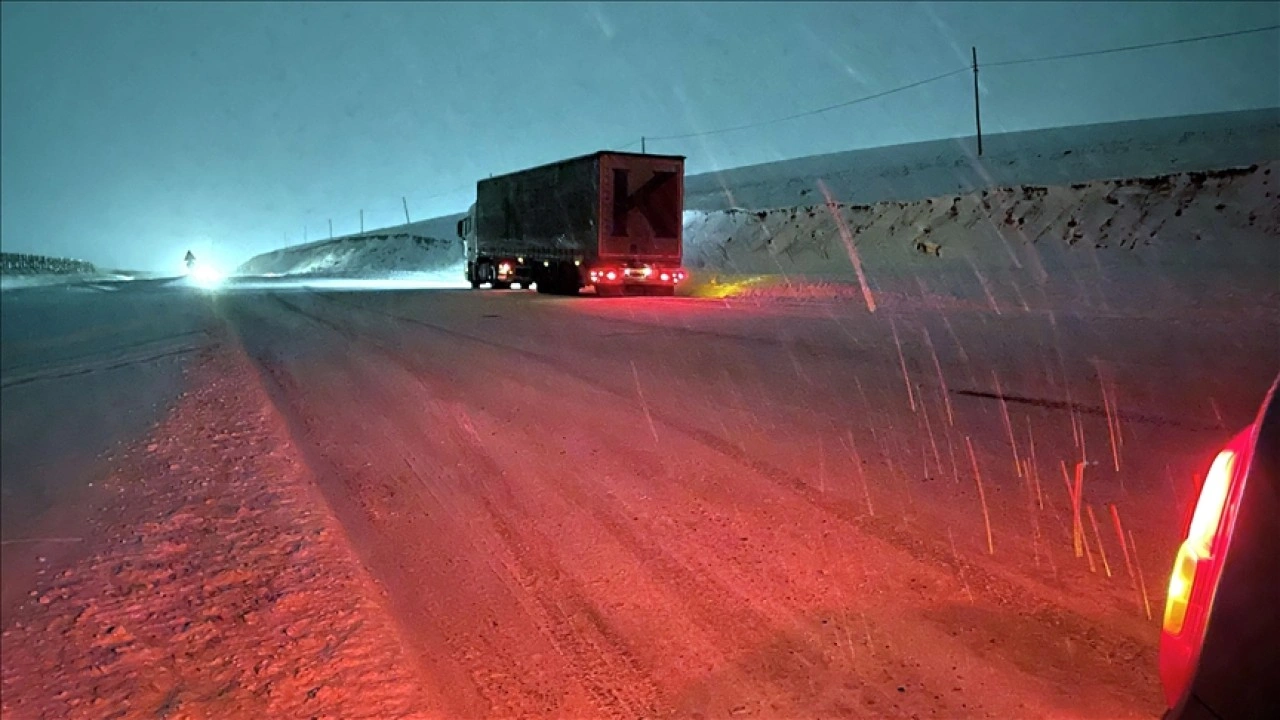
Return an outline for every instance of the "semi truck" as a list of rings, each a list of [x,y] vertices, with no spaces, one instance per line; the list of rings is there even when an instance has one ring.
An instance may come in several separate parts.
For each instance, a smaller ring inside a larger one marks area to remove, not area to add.
[[[478,181],[476,201],[456,227],[466,254],[466,277],[473,289],[486,285],[498,289],[535,287],[541,293],[576,295],[584,288],[593,288],[598,295],[672,295],[686,274],[682,266],[684,157],[605,151],[599,152]]]

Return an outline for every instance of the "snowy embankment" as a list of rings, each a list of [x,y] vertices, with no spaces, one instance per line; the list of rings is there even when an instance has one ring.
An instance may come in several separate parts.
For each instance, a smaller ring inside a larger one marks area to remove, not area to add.
[[[1124,122],[987,136],[983,157],[974,156],[972,137],[865,149],[690,176],[686,181],[686,265],[694,271],[691,292],[716,296],[855,298],[880,304],[901,301],[985,306],[1000,313],[1015,308],[1127,313],[1150,308],[1152,303],[1235,312],[1234,296],[1249,299],[1244,309],[1273,313],[1277,305],[1276,199],[1272,168],[1280,158],[1280,109],[1274,109]],[[351,278],[422,278],[460,282],[463,258],[454,215],[261,254],[240,266],[240,274]]]
[[[822,186],[839,202],[861,205],[890,201],[906,202],[1000,187],[1069,185],[1097,180],[1144,177],[1238,167],[1280,159],[1280,108],[1150,119],[988,135],[984,137],[984,154],[977,158],[975,138],[966,137],[805,157],[692,176],[686,179],[685,209],[703,211],[780,208],[824,202]]]
[[[1273,314],[1280,308],[1280,204],[1276,200],[1277,161],[1242,168],[1052,186],[1005,187],[913,201],[854,205],[833,201],[787,208],[753,211],[685,212],[686,264],[695,271],[704,295],[850,299],[875,307],[895,304],[938,309],[949,306],[986,307],[992,311],[1031,310],[1126,314],[1157,312]]]
[[[85,261],[22,253],[0,253],[0,290],[4,290],[72,284],[88,281],[129,279],[124,275],[98,269],[91,263]]]
[[[256,256],[241,265],[236,272],[242,275],[268,275],[329,278],[382,278],[427,277],[447,278],[460,281],[463,277],[461,244],[455,233],[456,221],[461,217],[455,215],[287,248]]]
[[[1006,134],[989,137],[982,158],[972,156],[972,139],[942,141],[798,159],[689,178],[686,193],[686,264],[694,270],[695,292],[703,295],[825,299],[846,298],[877,307],[896,303],[925,308],[984,307],[992,311],[1043,310],[1113,314],[1169,313],[1274,315],[1280,303],[1280,270],[1275,169],[1280,157],[1280,110],[1269,109]]]

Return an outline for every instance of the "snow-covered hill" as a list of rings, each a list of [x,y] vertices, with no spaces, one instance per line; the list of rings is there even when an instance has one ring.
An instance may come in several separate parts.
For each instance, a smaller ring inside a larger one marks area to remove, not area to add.
[[[973,139],[948,140],[809,157],[686,178],[686,264],[694,271],[695,291],[716,295],[844,297],[880,303],[968,304],[1002,312],[1013,308],[1135,312],[1155,301],[1186,308],[1237,308],[1264,313],[1280,310],[1280,227],[1273,176],[1280,158],[1280,108],[996,135],[987,137],[982,158],[972,155]],[[459,214],[258,255],[240,267],[240,273],[383,278],[426,273],[461,279],[462,251],[454,231]]]
[[[1152,119],[992,135],[984,137],[984,155],[977,158],[972,137],[866,149],[789,160],[692,176],[686,179],[686,209],[703,210],[780,208],[822,202],[818,181],[841,203],[868,204],[884,201],[910,201],[995,187],[1025,185],[1046,186],[1227,168],[1280,159],[1280,107],[1261,110]]]
[[[1134,314],[1156,307],[1196,313],[1280,313],[1280,205],[1276,195],[1280,161],[1243,168],[1053,186],[1004,187],[914,201],[856,205],[833,201],[772,210],[685,212],[686,261],[711,295],[852,299],[869,306],[902,305],[939,309],[949,306],[987,307],[994,312],[1025,310]]]
[[[453,215],[369,232],[285,248],[253,257],[238,268],[237,272],[246,275],[299,275],[333,277],[389,277],[401,274],[456,272],[458,278],[462,277],[462,249],[456,234],[456,222],[462,215]]]

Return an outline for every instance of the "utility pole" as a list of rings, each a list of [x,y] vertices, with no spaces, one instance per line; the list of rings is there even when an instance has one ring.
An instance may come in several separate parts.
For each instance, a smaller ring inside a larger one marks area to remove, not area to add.
[[[364,232],[364,212],[362,208],[360,211],[360,231],[362,235]]]
[[[642,154],[647,154],[646,143],[647,145],[647,140],[643,135],[642,138]]]
[[[329,237],[332,241],[333,237],[333,231],[332,220],[328,218],[329,235]]]
[[[972,63],[975,110],[976,131],[977,143],[977,155],[981,156],[983,152],[981,122],[979,93],[978,72],[978,64],[976,50],[976,46],[972,46]]]
[[[405,196],[402,196],[402,204],[403,204],[406,221],[406,225],[407,224],[411,223],[407,206],[407,200]]]

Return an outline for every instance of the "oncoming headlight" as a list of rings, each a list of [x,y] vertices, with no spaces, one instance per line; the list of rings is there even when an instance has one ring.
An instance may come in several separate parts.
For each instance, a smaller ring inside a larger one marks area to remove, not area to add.
[[[190,278],[194,285],[204,288],[212,288],[218,286],[224,281],[225,277],[218,269],[206,264],[198,264],[190,271]]]

